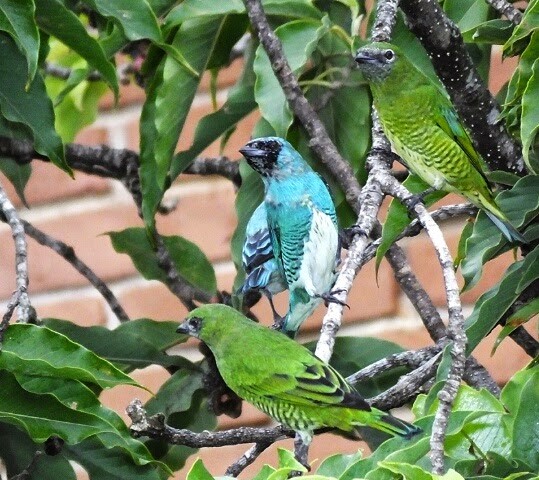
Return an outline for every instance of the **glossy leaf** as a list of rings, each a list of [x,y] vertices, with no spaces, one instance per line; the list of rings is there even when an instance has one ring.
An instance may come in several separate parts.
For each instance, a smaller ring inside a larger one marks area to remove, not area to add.
[[[0,372],[0,380],[2,387],[0,394],[0,419],[24,429],[35,442],[43,442],[53,435],[59,436],[68,443],[75,444],[80,442],[86,438],[109,431],[113,430],[107,422],[102,421],[99,417],[74,409],[65,406],[52,395],[48,394],[33,394],[23,389],[16,380],[14,375],[3,368]]]
[[[7,478],[13,478],[27,468],[35,454],[35,452],[41,449],[42,445],[32,441],[30,437],[21,429],[7,423],[0,422],[0,445],[2,445],[2,460],[6,470]],[[41,455],[34,464],[32,470],[32,477],[41,480],[76,480],[76,476],[73,468],[65,457],[61,454],[52,456],[50,455]]]
[[[411,222],[412,220],[408,214],[407,208],[398,200],[392,198],[385,221],[383,225],[381,242],[376,253],[376,269],[377,271],[382,260],[389,249],[396,239]],[[416,175],[410,174],[402,184],[413,194],[419,194],[427,190],[430,187]],[[425,205],[429,206],[445,196],[447,193],[439,191],[427,195],[424,200]]]
[[[63,145],[60,138],[54,129],[54,116],[52,104],[46,92],[43,80],[40,74],[36,74],[32,82],[27,86],[28,72],[26,60],[10,37],[5,34],[0,33],[0,50],[2,54],[2,60],[0,64],[0,110],[5,118],[11,122],[18,122],[27,126],[32,133],[34,141],[34,148],[40,153],[47,156],[54,164],[71,174],[71,170],[65,161]]]
[[[524,159],[531,171],[536,173],[536,166],[531,164],[530,159],[530,150],[533,146],[535,142],[536,136],[539,130],[539,107],[536,101],[539,91],[539,59],[533,63],[532,69],[532,73],[522,97],[522,105],[521,126],[520,130],[522,142],[522,150]]]
[[[115,0],[112,2],[108,0],[81,0],[85,3],[97,11],[104,16],[110,18],[121,27],[125,35],[129,40],[134,41],[142,39],[149,39],[155,42],[161,41],[161,34],[156,17],[146,0]]]
[[[532,282],[539,277],[539,248],[536,248],[523,259],[510,265],[502,277],[501,281],[481,296],[476,303],[472,313],[465,322],[466,332],[468,338],[467,351],[470,354],[478,344],[492,329],[518,297],[523,290]]]
[[[257,78],[255,86],[255,98],[259,106],[262,115],[274,129],[277,136],[286,137],[286,133],[292,122],[292,115],[284,94],[277,79],[274,74],[269,60],[262,46],[258,46],[253,68]],[[329,29],[328,21],[322,21],[307,19],[301,19],[284,24],[274,31],[282,42],[284,53],[292,70],[296,73],[300,72],[316,47],[319,40]]]
[[[169,171],[172,157],[178,141],[179,134],[182,129],[200,80],[200,76],[196,76],[173,58],[166,56],[161,61],[147,90],[147,97],[142,110],[140,125],[140,173],[143,202],[142,210],[147,227],[153,229],[155,224],[154,215],[170,180]],[[180,26],[171,43],[172,47],[180,51],[186,62],[198,72],[203,72],[216,46],[215,42],[227,18],[206,17],[187,20]]]
[[[214,478],[208,471],[205,467],[201,459],[197,459],[189,471],[187,475],[186,480],[214,480]]]
[[[64,454],[71,460],[81,465],[87,472],[91,480],[161,480],[168,476],[152,465],[137,465],[132,462],[128,454],[123,450],[119,448],[107,448],[96,438],[90,438],[76,445],[64,445],[63,450]]]
[[[178,322],[157,321],[148,319],[133,320],[121,324],[113,330],[99,326],[82,327],[68,321],[48,318],[43,320],[45,326],[64,335],[113,363],[124,371],[129,372],[136,368],[142,368],[155,364],[165,367],[178,366],[186,366],[187,360],[180,356],[166,354],[165,350],[177,344],[184,342],[186,338],[176,333]]]
[[[527,6],[522,19],[513,32],[511,37],[504,46],[504,55],[513,55],[519,53],[520,47],[525,39],[535,30],[539,28],[539,0],[531,0]]]
[[[169,28],[174,25],[178,25],[188,19],[206,16],[212,16],[234,14],[246,14],[244,3],[240,0],[229,0],[225,2],[216,2],[213,0],[184,0],[181,4],[172,9],[165,19],[165,27]],[[307,0],[266,0],[262,2],[264,10],[267,15],[276,15],[297,18],[311,17],[312,18],[320,18],[320,13],[318,9],[314,8],[311,1]]]
[[[15,1],[9,0],[0,0],[0,30],[6,32],[12,36],[13,40],[17,43],[27,59],[28,77],[28,82],[32,81],[37,70],[40,38],[38,30],[34,20],[35,6],[33,0],[19,0]]]
[[[179,236],[162,237],[177,270],[186,281],[210,294],[214,294],[216,289],[216,282],[215,273],[211,264],[197,245]],[[115,250],[119,253],[124,253],[128,254],[139,272],[148,280],[158,280],[166,284],[167,280],[166,273],[161,269],[155,252],[144,229],[134,227],[118,232],[108,232]]]
[[[474,286],[481,277],[483,266],[486,262],[511,248],[499,230],[484,213],[480,212],[474,225],[473,233],[466,242],[466,255],[461,264],[461,269],[465,282],[463,290],[467,290]],[[496,198],[497,203],[513,225],[520,229],[539,214],[539,197],[537,193],[539,186],[539,176],[529,175],[518,181],[512,189],[501,192]],[[524,233],[525,239],[528,234]]]
[[[221,108],[215,112],[209,114],[202,118],[197,125],[193,142],[189,148],[175,155],[172,161],[171,170],[172,181],[208,146],[222,135],[232,128],[243,118],[256,108],[256,103],[254,97],[254,74],[252,70],[252,61],[254,57],[251,53],[247,58],[242,77],[230,91],[227,100]]]
[[[138,386],[136,382],[115,367],[109,362],[99,357],[94,353],[70,340],[66,337],[47,328],[21,323],[10,325],[6,332],[0,357],[0,368],[16,373],[49,377],[71,379],[98,385],[102,388],[125,384]]]
[[[40,28],[50,35],[56,37],[67,46],[76,52],[88,62],[88,64],[101,73],[103,77],[113,91],[116,97],[118,96],[119,88],[115,67],[107,58],[102,47],[97,40],[90,36],[85,27],[74,13],[70,10],[59,0],[36,0],[36,20]]]
[[[462,32],[465,42],[483,43],[499,45],[503,45],[510,37],[514,29],[515,25],[509,20],[497,19],[491,19],[493,20],[488,20],[470,29],[466,32]]]
[[[66,407],[92,415],[108,427],[103,433],[97,435],[106,448],[122,448],[130,454],[134,462],[141,465],[154,462],[148,450],[143,443],[131,437],[128,428],[117,413],[101,405],[95,393],[83,384],[75,380],[40,377],[25,375],[16,375],[16,379],[23,389],[32,394],[44,395],[49,394],[53,396]]]

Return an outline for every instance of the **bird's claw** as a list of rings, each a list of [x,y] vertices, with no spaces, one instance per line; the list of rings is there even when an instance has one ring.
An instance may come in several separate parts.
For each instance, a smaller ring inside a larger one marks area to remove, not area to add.
[[[327,308],[330,302],[331,303],[335,303],[340,305],[344,307],[345,306],[349,308],[350,309],[349,305],[343,301],[337,298],[336,295],[340,293],[346,292],[346,290],[344,289],[338,289],[322,294],[320,294],[314,295],[318,298],[324,299],[324,303]]]
[[[430,187],[424,191],[417,194],[413,194],[408,197],[403,199],[403,202],[409,211],[409,215],[414,213],[412,212],[418,204],[424,204],[425,197],[438,190],[434,187]]]
[[[368,237],[367,233],[361,228],[357,225],[352,225],[351,227],[345,228],[339,231],[339,234],[343,248],[348,250],[355,236],[359,236]]]

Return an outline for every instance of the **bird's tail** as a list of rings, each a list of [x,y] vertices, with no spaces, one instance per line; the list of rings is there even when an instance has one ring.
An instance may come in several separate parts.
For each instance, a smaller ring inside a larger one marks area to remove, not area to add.
[[[524,244],[528,242],[526,240],[523,236],[505,217],[506,216],[501,217],[492,212],[493,211],[484,210],[486,214],[507,239],[511,243],[519,243]]]
[[[372,408],[368,413],[368,420],[366,423],[367,426],[383,431],[392,435],[397,435],[409,439],[422,432],[422,429],[405,421],[395,417],[386,412]]]

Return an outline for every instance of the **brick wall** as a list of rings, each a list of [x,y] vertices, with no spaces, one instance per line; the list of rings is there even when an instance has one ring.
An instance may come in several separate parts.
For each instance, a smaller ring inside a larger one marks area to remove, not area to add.
[[[21,215],[47,233],[73,246],[80,258],[89,264],[110,286],[132,318],[147,317],[156,319],[181,320],[186,312],[180,302],[159,283],[146,281],[139,276],[127,256],[115,253],[105,232],[142,225],[131,198],[118,183],[77,173],[75,181],[53,166],[37,161],[33,163],[34,173],[26,191],[31,210],[20,209]],[[216,266],[219,289],[231,290],[235,272],[230,257],[229,242],[236,223],[234,208],[234,191],[229,181],[196,177],[184,178],[168,192],[167,197],[178,201],[177,207],[171,214],[159,218],[158,225],[161,233],[182,235],[198,244]],[[375,336],[394,341],[407,348],[417,348],[431,343],[417,316],[397,286],[385,261],[380,268],[377,287],[372,264],[367,265],[357,278],[348,301],[351,308],[345,311],[343,334]],[[117,326],[117,321],[101,298],[74,269],[50,250],[29,239],[30,295],[39,316],[68,319],[82,325]],[[76,141],[85,144],[105,143],[114,147],[138,149],[138,124],[143,94],[136,86],[123,87],[119,108],[112,108],[112,98],[104,99],[98,122],[80,133]],[[427,238],[423,235],[403,242],[412,267],[438,306],[443,309],[445,298],[440,270],[434,251]],[[509,340],[504,342],[494,357],[490,357],[493,336],[478,348],[477,355],[499,382],[503,383],[529,360],[525,354]],[[10,233],[5,225],[0,225],[0,303],[4,306],[14,287],[14,261]],[[212,109],[206,78],[196,99],[180,141],[184,148],[190,144],[198,120]],[[214,474],[222,474],[225,467],[239,457],[246,446],[201,450],[200,455]],[[510,253],[487,266],[483,279],[477,287],[462,297],[468,311],[483,290],[495,283],[511,260]],[[322,459],[333,451],[353,452],[364,445],[324,434],[315,440],[310,459]],[[147,399],[148,394],[137,389],[122,387],[105,392],[102,397],[104,402],[121,413],[133,397]],[[255,113],[244,121],[233,135],[224,153],[233,158],[239,158],[237,151],[248,139],[257,117]],[[168,375],[163,369],[157,367],[133,372],[132,376],[155,392]],[[219,427],[225,428],[247,424],[256,425],[265,423],[268,419],[246,404],[243,416],[235,420],[221,417]],[[227,89],[239,74],[240,66],[238,61],[220,74],[218,100],[222,103]],[[501,66],[498,54],[493,63],[492,91],[498,90],[514,65],[506,62]],[[307,336],[314,337],[325,311],[322,306],[301,330]],[[444,227],[449,246],[454,254],[462,225],[455,223]],[[261,318],[270,321],[271,315],[266,301],[262,301],[254,310]],[[276,450],[273,446],[256,462],[255,470],[264,462],[276,460]],[[183,348],[187,355],[197,355],[196,342],[188,342]],[[282,295],[276,302],[281,313],[286,307],[286,298]],[[16,203],[16,196],[4,178],[0,179]],[[204,153],[218,155],[218,142]],[[254,470],[252,466],[242,477],[249,478]],[[291,448],[291,441],[281,443]],[[176,478],[185,477],[185,471]]]

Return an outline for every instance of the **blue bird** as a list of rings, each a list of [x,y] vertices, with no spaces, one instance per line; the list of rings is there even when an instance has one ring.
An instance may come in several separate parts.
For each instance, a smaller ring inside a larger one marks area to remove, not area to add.
[[[261,175],[265,188],[265,196],[264,200],[274,256],[280,271],[289,289],[289,310],[280,328],[287,336],[294,337],[302,322],[311,315],[322,299],[326,302],[339,302],[331,291],[336,275],[335,271],[340,257],[340,246],[335,208],[329,189],[321,177],[308,165],[297,151],[284,139],[277,137],[263,137],[248,142],[240,151],[251,167]]]
[[[240,287],[239,291],[244,294],[250,291],[259,291],[265,294],[269,301],[273,313],[275,325],[280,325],[284,320],[276,310],[272,299],[273,295],[277,294],[287,289],[287,285],[282,275],[274,255],[268,223],[266,207],[263,201],[253,213],[247,224],[246,228],[245,239],[242,251],[242,264],[246,274],[244,284]]]

